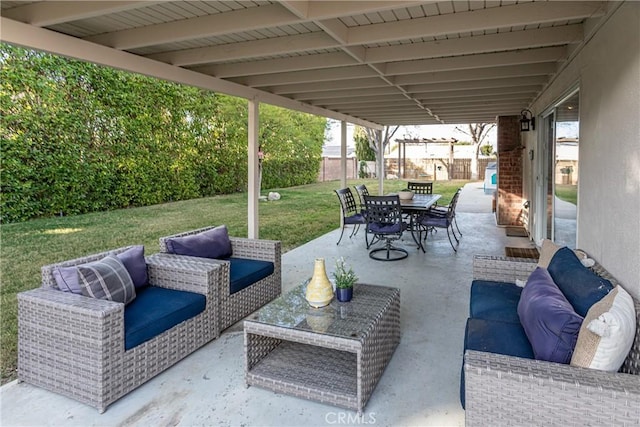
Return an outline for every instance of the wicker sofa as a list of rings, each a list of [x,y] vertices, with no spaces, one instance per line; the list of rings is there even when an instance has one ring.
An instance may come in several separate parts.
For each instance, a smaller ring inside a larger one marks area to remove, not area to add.
[[[631,349],[618,373],[614,373],[482,351],[467,350],[464,355],[464,387],[466,425],[499,426],[524,425],[640,425],[640,302],[634,298],[637,320],[636,336]],[[525,281],[537,266],[536,260],[487,256],[475,256],[473,272],[475,280],[515,283],[517,279]],[[621,286],[603,267],[596,263],[591,269],[595,274],[607,279],[615,286]]]
[[[273,272],[267,276],[235,292],[230,288],[231,278],[231,262],[227,259],[215,259],[173,254],[169,253],[168,243],[169,239],[180,238],[197,235],[212,230],[217,227],[211,226],[159,238],[161,256],[170,259],[179,259],[195,263],[202,263],[220,265],[222,273],[216,283],[219,319],[218,324],[221,331],[227,328],[252,313],[259,308],[281,295],[282,284],[281,271],[281,242],[273,240],[230,237],[233,259],[247,261],[265,261],[273,264]]]
[[[109,255],[117,256],[131,247],[126,247],[42,267],[42,287],[18,294],[18,379],[67,396],[94,407],[102,413],[112,403],[218,336],[218,298],[216,285],[220,282],[224,269],[216,265],[194,265],[179,259],[165,259],[152,256],[146,258],[149,287],[161,288],[204,295],[206,303],[200,313],[129,349],[125,345],[125,304],[66,292],[58,289],[53,273],[55,267],[71,267],[100,260]],[[153,289],[166,295],[172,293],[161,289]]]

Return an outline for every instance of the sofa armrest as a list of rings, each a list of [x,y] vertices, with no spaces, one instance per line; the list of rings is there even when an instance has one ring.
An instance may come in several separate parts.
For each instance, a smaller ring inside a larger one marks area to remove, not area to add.
[[[82,377],[87,379],[109,375],[111,369],[120,366],[124,351],[124,305],[116,302],[96,299],[46,288],[38,288],[33,290],[22,292],[17,295],[18,303],[18,344],[19,348],[18,375],[22,380],[29,380],[31,376],[43,376],[47,378],[36,378],[34,383],[57,379],[69,381]]]
[[[209,259],[161,253],[146,257],[149,278],[149,282],[154,286],[197,293],[205,295],[208,301],[218,304],[218,294],[217,290],[221,283],[229,283],[229,267],[227,262],[213,262]]]
[[[278,268],[281,261],[281,242],[273,240],[230,237],[233,253],[233,257],[270,261],[276,263],[276,268]]]
[[[636,375],[606,372],[560,364],[476,351],[466,351],[464,365],[465,379],[466,425],[497,426],[526,425],[637,425],[640,421],[640,377]]]
[[[502,282],[515,283],[516,279],[526,281],[531,273],[534,271],[537,265],[537,261],[532,259],[482,255],[475,255],[473,262],[473,280],[480,280],[497,281]]]

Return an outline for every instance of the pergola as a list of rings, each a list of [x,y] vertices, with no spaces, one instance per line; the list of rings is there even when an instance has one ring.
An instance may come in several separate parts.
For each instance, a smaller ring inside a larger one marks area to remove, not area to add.
[[[261,102],[341,120],[343,155],[346,150],[346,121],[380,131],[385,125],[414,125],[456,123],[493,122],[500,116],[515,116],[530,106],[598,27],[600,21],[613,6],[604,2],[476,1],[253,1],[1,1],[1,41],[245,98],[249,103],[249,237],[258,237],[258,109]]]

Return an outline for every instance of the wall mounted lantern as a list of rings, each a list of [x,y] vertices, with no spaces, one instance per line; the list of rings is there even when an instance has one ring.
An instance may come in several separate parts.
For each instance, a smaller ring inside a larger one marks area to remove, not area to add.
[[[521,111],[520,128],[521,132],[527,132],[530,130],[535,130],[535,118],[530,110],[526,109],[525,109]]]

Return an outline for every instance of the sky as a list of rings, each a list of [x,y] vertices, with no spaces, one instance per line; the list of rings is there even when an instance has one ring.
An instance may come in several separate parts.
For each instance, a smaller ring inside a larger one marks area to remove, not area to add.
[[[472,139],[466,134],[455,129],[459,128],[464,130],[468,129],[467,124],[462,124],[458,125],[435,125],[413,126],[402,126],[395,134],[393,139],[410,138],[427,138],[431,139],[444,138],[455,138],[460,141],[469,141]],[[577,138],[579,135],[579,122],[560,122],[556,123],[556,138],[564,137]],[[340,138],[341,128],[340,121],[328,119],[331,127],[325,138],[325,145],[340,145]],[[497,136],[496,129],[494,126],[484,142],[490,144],[496,149]],[[355,146],[352,135],[355,125],[348,123],[347,130],[347,142],[348,146]]]
[[[466,130],[468,125],[463,124],[461,125],[435,125],[413,126],[402,126],[395,134],[393,139],[412,138],[428,138],[432,139],[441,138],[455,138],[460,141],[471,141],[470,137],[464,133],[456,130],[456,127]],[[331,127],[326,137],[326,145],[340,145],[341,131],[340,121],[328,119]],[[348,123],[347,130],[347,142],[348,146],[354,146],[352,135],[355,126]],[[495,146],[497,136],[495,127],[489,134],[485,142]]]

